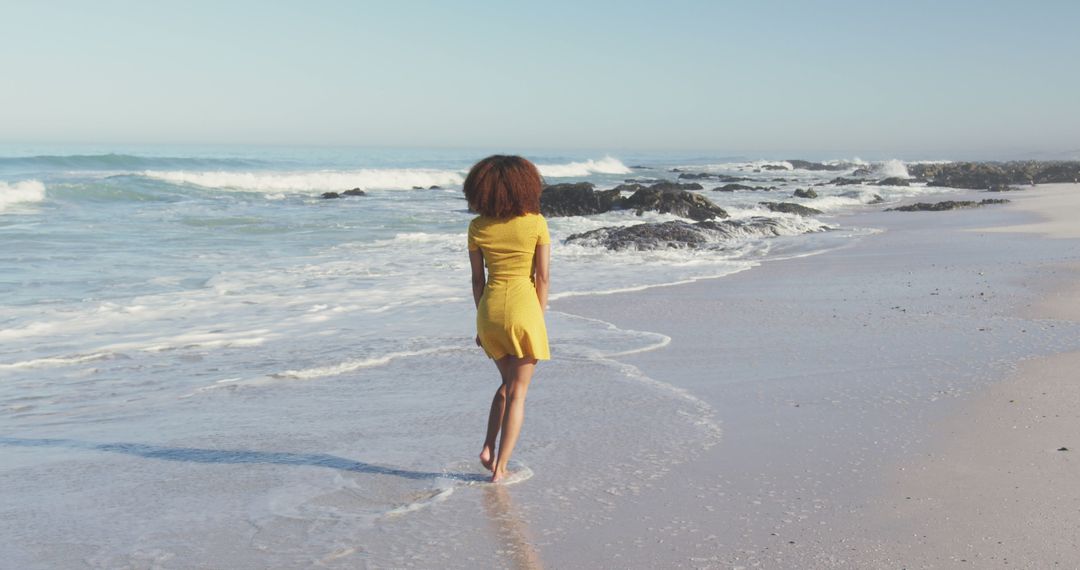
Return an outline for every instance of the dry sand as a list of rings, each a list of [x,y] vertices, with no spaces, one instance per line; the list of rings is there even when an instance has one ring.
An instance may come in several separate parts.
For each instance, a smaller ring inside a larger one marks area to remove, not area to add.
[[[864,531],[867,542],[878,546],[866,549],[862,565],[877,568],[1080,568],[1080,351],[1021,361],[1012,377],[989,388],[932,428],[933,443],[921,459],[897,466],[883,501],[870,509]],[[1037,233],[1053,239],[1080,239],[1080,185],[1051,185],[1016,195],[1014,208],[1036,214],[1042,220],[1032,223],[991,228],[984,231]],[[1080,264],[1059,265],[1061,275],[1051,290],[1024,312],[1026,317],[1065,321],[1080,321]]]
[[[1033,213],[1043,219],[1033,223],[985,228],[981,231],[1016,233],[1037,233],[1049,238],[1064,239],[1080,239],[1080,184],[1048,184],[1034,187],[1012,194],[1008,197],[1013,201],[1012,208]]]

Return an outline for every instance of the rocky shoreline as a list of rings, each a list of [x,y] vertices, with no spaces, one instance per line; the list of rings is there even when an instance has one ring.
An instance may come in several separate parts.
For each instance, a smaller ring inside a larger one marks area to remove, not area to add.
[[[614,250],[635,249],[644,251],[666,248],[704,248],[737,237],[766,237],[780,235],[779,224],[775,219],[761,216],[743,220],[730,220],[727,212],[697,191],[706,190],[699,181],[725,183],[712,191],[729,192],[775,191],[777,187],[743,184],[754,179],[709,172],[694,172],[674,168],[668,171],[679,175],[675,181],[655,178],[629,179],[614,188],[600,191],[588,182],[554,184],[546,187],[541,197],[541,213],[549,217],[595,215],[617,210],[631,210],[640,215],[647,211],[675,215],[693,221],[648,222],[630,226],[610,226],[568,236],[565,242]],[[784,165],[763,165],[754,170],[789,170],[788,165],[800,170],[850,172],[814,186],[911,186],[913,182],[939,187],[994,191],[1015,190],[1012,184],[1036,184],[1080,179],[1080,162],[971,162],[916,164],[908,165],[908,176],[900,176],[880,166],[872,167],[850,163],[828,164],[789,159]],[[980,201],[943,201],[935,203],[919,203],[887,209],[891,211],[941,211],[1006,203],[1007,200],[987,199]],[[781,201],[760,201],[760,205],[771,211],[804,217],[822,214],[821,210],[800,203]],[[814,199],[820,197],[816,190],[799,188],[790,197],[797,199]],[[875,193],[867,204],[882,202],[882,198]],[[808,231],[830,229],[824,225]],[[855,196],[865,191],[851,191]]]

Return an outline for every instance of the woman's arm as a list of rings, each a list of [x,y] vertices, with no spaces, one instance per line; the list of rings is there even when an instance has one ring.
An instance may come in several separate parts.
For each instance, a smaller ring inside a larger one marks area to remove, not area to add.
[[[486,282],[483,256],[481,250],[476,249],[469,251],[472,279],[472,289],[474,300],[474,304],[478,307],[480,299],[483,294]]]
[[[549,272],[550,256],[550,244],[541,244],[536,246],[533,278],[538,298],[542,311],[546,311],[548,300],[548,296],[550,276]]]

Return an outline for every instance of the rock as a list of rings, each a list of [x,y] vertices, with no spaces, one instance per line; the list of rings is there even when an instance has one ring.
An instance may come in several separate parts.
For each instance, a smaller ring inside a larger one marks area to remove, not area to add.
[[[691,173],[683,172],[678,175],[678,179],[688,179],[692,180],[699,179],[707,179],[715,177],[715,175],[708,173]]]
[[[767,207],[770,211],[784,213],[794,214],[806,217],[823,213],[819,210],[794,203],[784,202],[780,203],[774,202],[760,202],[760,204]]]
[[[750,178],[735,176],[718,174],[717,177],[718,182],[728,183],[729,182],[739,182],[743,181],[752,180]]]
[[[624,179],[624,183],[633,184],[652,184],[664,182],[671,182],[668,180],[657,178],[636,178],[634,179]]]
[[[854,170],[851,175],[857,177],[868,177],[873,175],[876,171],[871,167],[859,167]]]
[[[647,186],[643,184],[637,183],[625,183],[617,186],[613,189],[622,192],[628,192],[632,193],[642,189],[647,188]]]
[[[842,164],[825,164],[818,162],[814,162],[794,159],[785,161],[800,171],[845,171],[850,167]]]
[[[437,185],[432,185],[427,189],[431,190],[438,189],[442,189],[441,186]]]
[[[732,192],[738,190],[744,190],[751,191],[756,189],[756,187],[752,187],[747,185],[735,183],[731,183],[725,185],[721,187],[713,188],[713,191]]]
[[[917,203],[909,205],[886,209],[886,211],[940,211],[978,207],[982,206],[1008,203],[1010,200],[998,199],[985,199],[978,202],[972,201],[944,201],[933,203]]]
[[[878,204],[884,202],[884,201],[883,197],[877,194],[873,194],[872,199],[868,202],[866,203],[871,204]]]
[[[854,179],[842,177],[837,177],[827,183],[827,184],[839,186],[861,184],[865,182],[862,180]]]
[[[785,166],[781,165],[772,165],[766,164],[759,167],[763,170],[773,171],[780,170],[789,170],[789,168]]]
[[[616,206],[620,198],[619,191],[615,189],[604,191],[595,191],[593,184],[586,182],[566,183],[547,186],[543,191],[540,198],[542,215],[550,217],[599,214],[609,211]]]
[[[794,192],[794,197],[801,198],[816,198],[819,196],[817,192],[811,189],[796,189]]]
[[[415,190],[422,190],[425,189],[421,186],[412,186],[412,189]]]
[[[1063,446],[1063,447],[1058,448],[1057,451],[1069,451],[1069,448]]]
[[[788,180],[785,178],[774,178],[770,181],[777,182],[785,182]]]
[[[321,198],[324,199],[337,199],[342,197],[340,193],[334,192],[325,192],[321,194]]]
[[[648,166],[638,165],[633,165],[628,167],[628,168],[636,170],[652,170],[653,168]]]
[[[908,179],[900,177],[889,177],[875,183],[876,185],[883,186],[910,186],[910,182]]]
[[[753,236],[768,237],[783,235],[783,226],[778,218],[754,217],[749,219],[696,222],[675,221],[659,223],[647,223],[630,226],[607,227],[571,235],[564,242],[617,250],[694,249],[717,246],[730,239],[742,239]]]
[[[1014,184],[1023,185],[1045,183],[1074,183],[1080,180],[1080,161],[1014,161],[1010,162],[964,162],[908,165],[909,173],[914,177],[928,180],[929,185],[957,188],[980,189],[1002,188]]]
[[[367,194],[359,188],[352,188],[354,189],[347,190],[342,193],[345,196],[364,196]]]
[[[994,192],[1020,191],[1021,188],[1013,186],[1006,184],[995,184],[986,189],[988,192]]]
[[[673,214],[700,221],[716,218],[725,218],[729,215],[721,208],[702,195],[689,192],[678,187],[687,185],[673,184],[658,184],[637,191],[630,197],[622,199],[621,206],[642,211],[647,210]],[[694,184],[698,189],[700,185]]]
[[[702,190],[703,186],[698,183],[681,183],[665,181],[653,184],[648,189],[665,191],[678,190]]]

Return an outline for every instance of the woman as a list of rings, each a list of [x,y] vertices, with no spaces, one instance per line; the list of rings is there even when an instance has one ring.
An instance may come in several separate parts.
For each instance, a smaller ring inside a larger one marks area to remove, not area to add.
[[[464,191],[471,210],[481,214],[471,221],[468,230],[468,245],[472,274],[472,289],[477,311],[477,343],[497,365],[502,381],[492,400],[486,437],[480,457],[481,463],[492,472],[491,482],[498,482],[507,475],[507,465],[517,440],[523,420],[526,395],[537,361],[550,359],[544,314],[547,302],[549,281],[550,238],[546,221],[539,211],[539,200],[543,184],[537,168],[526,159],[516,156],[495,155],[484,159],[472,167],[464,183]],[[501,430],[502,435],[497,454],[494,446]]]

